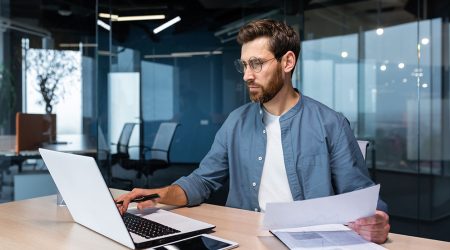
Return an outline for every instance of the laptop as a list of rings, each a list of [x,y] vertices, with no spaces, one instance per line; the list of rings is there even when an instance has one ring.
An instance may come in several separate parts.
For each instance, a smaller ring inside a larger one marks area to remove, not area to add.
[[[75,222],[130,248],[145,248],[159,245],[190,237],[210,231],[216,226],[156,208],[146,209],[142,212],[136,209],[132,212],[127,212],[122,218],[94,159],[90,157],[48,150],[40,148],[39,151]]]

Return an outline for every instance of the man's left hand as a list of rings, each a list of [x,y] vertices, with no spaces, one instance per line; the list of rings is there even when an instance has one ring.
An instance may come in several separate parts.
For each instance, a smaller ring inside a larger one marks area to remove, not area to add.
[[[349,227],[360,235],[367,240],[371,241],[378,244],[382,244],[386,241],[388,234],[390,230],[389,217],[384,211],[377,210],[375,215],[368,217],[359,219],[353,222],[349,223]]]

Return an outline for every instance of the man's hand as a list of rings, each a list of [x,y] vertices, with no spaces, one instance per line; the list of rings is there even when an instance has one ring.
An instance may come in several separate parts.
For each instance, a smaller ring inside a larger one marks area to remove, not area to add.
[[[371,241],[378,244],[382,244],[386,241],[388,234],[390,230],[389,217],[385,212],[377,210],[374,216],[359,219],[354,222],[349,223],[349,227],[360,235],[367,240]]]
[[[176,185],[171,185],[166,187],[155,189],[143,189],[135,188],[130,192],[126,194],[122,195],[115,199],[116,202],[120,201],[124,202],[121,204],[117,204],[120,213],[122,214],[126,212],[129,204],[133,199],[152,194],[159,194],[160,198],[144,201],[138,203],[137,208],[140,210],[151,207],[154,207],[157,203],[161,202],[165,204],[179,206],[183,206],[187,204],[187,197],[184,191],[180,186]]]
[[[115,199],[116,203],[117,201],[121,201],[124,203],[120,204],[117,204],[120,213],[122,214],[126,212],[128,208],[129,203],[134,199],[144,196],[156,193],[160,195],[160,197],[163,197],[163,193],[161,189],[143,189],[135,188],[130,192],[126,194],[124,194]],[[159,201],[160,199],[158,198],[141,202],[138,203],[137,208],[140,210],[150,207],[154,207]]]

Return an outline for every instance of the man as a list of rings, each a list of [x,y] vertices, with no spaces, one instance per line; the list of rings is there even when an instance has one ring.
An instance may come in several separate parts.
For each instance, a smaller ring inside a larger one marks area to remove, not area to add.
[[[226,206],[257,211],[264,210],[267,202],[275,202],[299,200],[321,197],[348,192],[373,185],[368,175],[361,152],[345,117],[322,104],[303,95],[293,88],[291,79],[300,49],[300,42],[297,33],[290,27],[280,22],[272,20],[252,21],[240,29],[237,40],[242,45],[241,58],[235,62],[237,70],[243,74],[252,102],[242,106],[231,113],[217,133],[211,149],[194,172],[186,177],[182,177],[170,186],[158,189],[134,189],[129,193],[118,198],[124,202],[119,211],[125,212],[131,199],[157,192],[161,198],[157,200],[143,202],[138,204],[139,209],[153,206],[158,202],[175,205],[190,206],[199,204],[209,197],[210,193],[220,188],[228,177],[230,185]],[[386,212],[377,210],[374,216],[360,219],[349,224],[351,228],[367,239],[380,244],[385,241],[390,228]],[[383,203],[379,202],[379,209],[386,209]]]

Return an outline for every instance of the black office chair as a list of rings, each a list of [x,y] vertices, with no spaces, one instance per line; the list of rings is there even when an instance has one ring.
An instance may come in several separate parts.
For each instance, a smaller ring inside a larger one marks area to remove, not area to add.
[[[146,177],[146,187],[148,187],[149,175],[153,175],[156,170],[165,168],[170,165],[170,157],[169,155],[174,135],[179,124],[174,122],[164,122],[160,124],[151,148],[144,147],[142,153],[141,161],[137,169],[139,173],[139,177],[143,175]]]
[[[114,176],[113,167],[119,166],[125,169],[130,170],[136,170],[138,163],[138,161],[130,159],[129,149],[130,145],[129,144],[133,130],[137,123],[125,123],[122,129],[117,145],[117,151],[115,154],[111,154],[111,179],[112,183],[125,183],[128,189],[131,189],[133,185],[133,180],[116,176]]]

